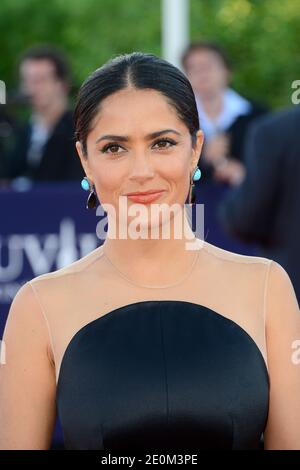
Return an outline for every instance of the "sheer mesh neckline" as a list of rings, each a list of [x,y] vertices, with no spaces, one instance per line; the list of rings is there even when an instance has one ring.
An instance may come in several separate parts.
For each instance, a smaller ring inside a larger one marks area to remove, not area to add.
[[[187,273],[176,282],[162,285],[151,285],[143,284],[136,282],[132,279],[128,278],[121,270],[119,270],[107,255],[104,249],[102,250],[102,254],[107,260],[116,272],[124,279],[132,285],[136,287],[151,289],[163,289],[173,287],[180,285],[191,276],[197,263],[200,253],[201,249],[203,246],[203,241],[197,238],[195,242],[197,244],[197,248],[192,250],[196,251],[196,255],[195,255],[192,263]]]

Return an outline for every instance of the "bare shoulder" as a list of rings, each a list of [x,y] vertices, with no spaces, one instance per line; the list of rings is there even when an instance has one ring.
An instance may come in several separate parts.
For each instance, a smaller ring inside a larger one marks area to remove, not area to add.
[[[37,286],[38,287],[43,285],[44,287],[48,286],[50,287],[56,285],[63,285],[65,281],[67,284],[71,278],[77,278],[83,275],[93,269],[94,264],[102,258],[103,253],[103,249],[102,245],[101,245],[86,255],[70,264],[66,266],[53,271],[35,277],[28,282],[34,290]]]
[[[270,267],[268,275],[267,292],[267,318],[269,322],[274,321],[278,321],[278,326],[281,323],[284,315],[286,321],[294,316],[298,323],[300,319],[299,310],[299,306],[294,287],[289,275],[282,265],[275,261],[272,261]]]
[[[266,267],[268,269],[273,260],[265,257],[256,256],[252,255],[246,255],[233,252],[219,247],[215,245],[211,244],[207,242],[203,242],[203,249],[205,253],[206,253],[221,263],[229,263],[231,264],[236,263],[242,266],[249,265],[252,270],[259,269],[262,267]]]
[[[205,242],[203,246],[204,253],[210,258],[206,264],[216,266],[214,272],[222,275],[222,283],[234,284],[236,291],[238,287],[240,293],[242,290],[250,295],[259,295],[263,292],[265,305],[267,309],[273,311],[273,317],[278,310],[278,317],[282,316],[279,311],[290,310],[297,311],[299,309],[295,292],[293,285],[288,273],[282,265],[273,259],[257,256],[243,255],[228,251],[211,244]]]
[[[234,304],[234,299],[238,299],[241,303],[238,309],[245,309],[247,306],[253,310],[257,309],[260,313],[262,311],[269,270],[272,263],[271,259],[263,257],[239,254],[219,247],[204,241],[203,248],[203,254],[201,258],[205,267],[207,282],[213,287],[214,291],[218,290],[220,298],[229,298]]]

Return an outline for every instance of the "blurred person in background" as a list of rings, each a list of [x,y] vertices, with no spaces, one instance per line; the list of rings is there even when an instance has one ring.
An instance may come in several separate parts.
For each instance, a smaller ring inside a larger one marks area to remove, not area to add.
[[[245,98],[229,87],[232,74],[232,68],[229,60],[224,50],[216,44],[202,41],[189,44],[182,57],[182,64],[185,72],[194,89],[200,122],[205,138],[201,167],[206,178],[212,179],[232,185],[239,184],[244,177],[245,169],[243,159],[243,147],[245,134],[248,126],[251,121],[265,112],[265,108]]]
[[[31,114],[29,120],[19,133],[14,151],[10,157],[9,174],[10,178],[16,179],[15,184],[19,181],[27,180],[31,181],[78,180],[82,177],[82,171],[76,153],[74,138],[73,113],[69,108],[68,97],[70,87],[70,71],[66,60],[61,51],[49,46],[36,46],[25,52],[20,61],[20,89],[21,93],[27,101],[31,109]]]
[[[246,142],[246,177],[240,185],[229,192],[219,209],[219,215],[225,229],[232,235],[245,242],[257,243],[258,255],[270,257],[280,263],[290,275],[299,301],[300,299],[300,253],[299,249],[300,231],[300,188],[300,106],[295,107],[262,117],[250,127]]]
[[[16,125],[15,121],[7,110],[7,106],[1,103],[0,108],[0,187],[8,185],[9,167],[9,155],[12,150],[15,137],[16,129]]]

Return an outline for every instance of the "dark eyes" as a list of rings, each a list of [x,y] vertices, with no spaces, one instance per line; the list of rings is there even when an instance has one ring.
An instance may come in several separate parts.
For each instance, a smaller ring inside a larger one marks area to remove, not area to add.
[[[169,148],[177,144],[173,139],[165,138],[164,139],[160,139],[156,141],[153,145],[154,146],[158,144],[162,144],[164,145],[159,145],[158,148],[164,150]],[[118,154],[122,152],[114,151],[111,149],[115,149],[122,148],[119,144],[113,143],[109,143],[104,146],[101,150],[102,153],[106,153],[113,154],[117,155]],[[112,150],[109,153],[108,150]],[[170,145],[165,145],[168,144]]]

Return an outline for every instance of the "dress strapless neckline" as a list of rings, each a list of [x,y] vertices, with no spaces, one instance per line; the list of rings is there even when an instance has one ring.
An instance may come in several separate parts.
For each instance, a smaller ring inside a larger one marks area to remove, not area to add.
[[[142,449],[146,450],[163,449],[257,449],[267,421],[270,383],[267,365],[260,348],[248,332],[234,321],[203,305],[187,301],[171,300],[146,300],[128,304],[112,310],[91,321],[79,329],[70,340],[62,357],[57,384],[57,408],[67,449]]]
[[[266,361],[260,349],[255,341],[247,331],[235,321],[227,317],[204,305],[193,302],[178,300],[145,300],[123,305],[110,311],[92,320],[83,326],[72,336],[65,349],[61,359],[57,381],[57,387],[59,387],[60,377],[63,364],[68,353],[74,342],[90,328],[91,328],[97,323],[104,321],[109,321],[109,319],[121,314],[132,309],[136,309],[138,307],[150,304],[172,303],[181,304],[187,304],[198,307],[200,310],[204,310],[212,315],[215,315],[221,319],[230,323],[243,333],[254,346],[257,349],[258,355],[262,361],[265,370],[269,381],[269,373]]]

